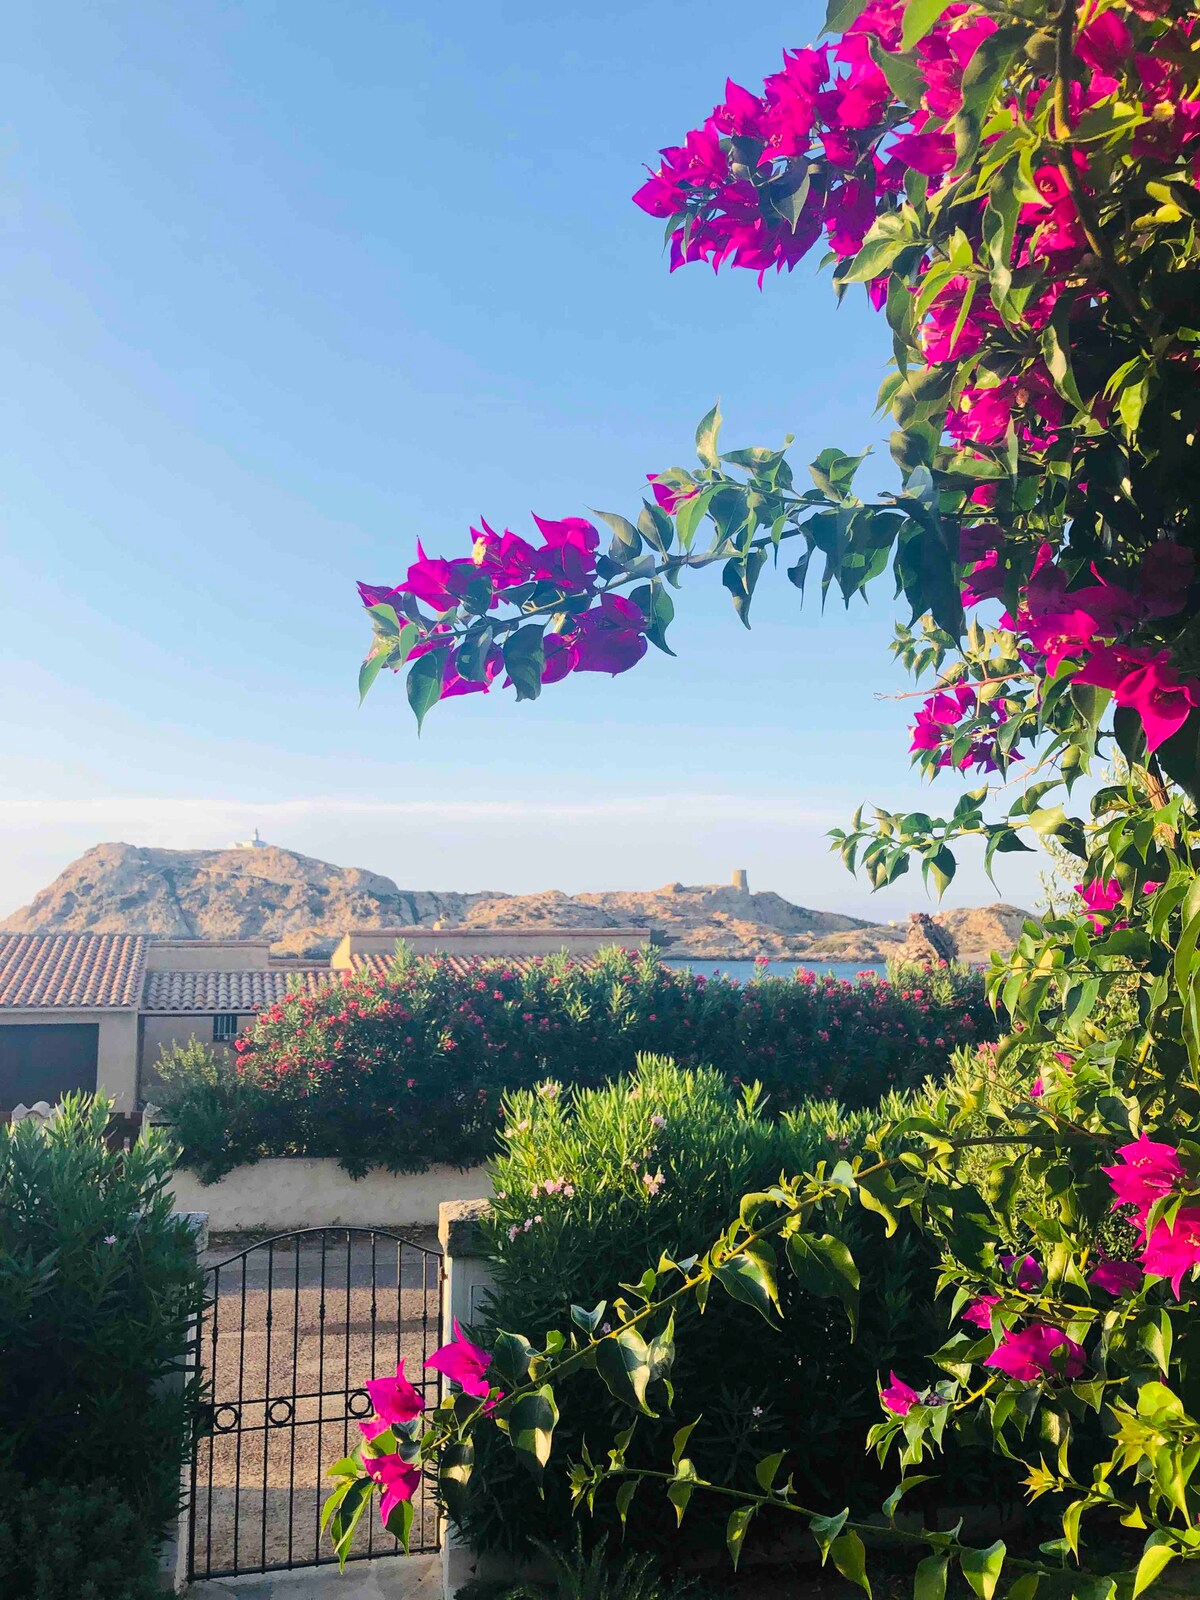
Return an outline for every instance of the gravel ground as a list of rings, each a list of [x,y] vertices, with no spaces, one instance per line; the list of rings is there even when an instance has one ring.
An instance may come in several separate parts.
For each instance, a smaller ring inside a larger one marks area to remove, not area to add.
[[[218,1292],[202,1326],[201,1355],[205,1377],[211,1382],[215,1432],[198,1443],[193,1502],[193,1570],[196,1577],[332,1558],[331,1546],[318,1532],[319,1509],[330,1484],[323,1471],[352,1447],[357,1438],[356,1417],[371,1411],[362,1384],[370,1376],[392,1372],[401,1357],[410,1380],[421,1384],[424,1359],[438,1344],[439,1258],[413,1246],[437,1249],[431,1230],[406,1234],[406,1244],[360,1232],[326,1230],[241,1254],[254,1240],[222,1238],[212,1240],[203,1265],[220,1267],[214,1281]],[[418,1497],[411,1541],[414,1549],[436,1545],[437,1519],[431,1494]],[[396,1546],[374,1518],[363,1517],[352,1549],[382,1555]],[[431,1405],[437,1398],[433,1382],[426,1391]]]

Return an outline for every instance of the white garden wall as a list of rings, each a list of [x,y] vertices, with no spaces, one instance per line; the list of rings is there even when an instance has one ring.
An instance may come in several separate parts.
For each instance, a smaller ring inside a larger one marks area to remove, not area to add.
[[[493,1193],[484,1168],[462,1169],[438,1164],[421,1173],[396,1175],[376,1168],[360,1179],[353,1178],[332,1158],[268,1158],[233,1170],[212,1185],[203,1185],[193,1171],[178,1169],[170,1185],[177,1211],[208,1213],[210,1232],[282,1232],[305,1227],[338,1226],[437,1226],[441,1202],[470,1200]]]

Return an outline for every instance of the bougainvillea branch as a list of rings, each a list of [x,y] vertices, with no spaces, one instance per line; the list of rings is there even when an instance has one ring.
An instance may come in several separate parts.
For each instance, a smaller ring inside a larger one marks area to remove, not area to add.
[[[838,297],[860,284],[891,332],[892,361],[878,398],[892,418],[893,487],[855,487],[884,470],[866,455],[824,450],[799,485],[784,448],[722,449],[716,409],[698,427],[695,465],[654,470],[637,518],[582,518],[539,524],[540,544],[482,526],[467,558],[417,562],[395,588],[365,590],[377,633],[363,678],[403,667],[418,718],[441,698],[509,683],[524,700],[577,671],[625,672],[665,639],[684,580],[715,562],[742,623],[764,572],[853,601],[889,572],[910,614],[897,625],[893,654],[926,688],[909,734],[913,761],[926,776],[970,775],[947,813],[862,811],[832,839],[847,866],[882,888],[916,864],[939,893],[954,878],[958,840],[984,841],[986,865],[1040,840],[1079,864],[1073,909],[1032,923],[987,979],[1013,1030],[916,1114],[879,1136],[878,1151],[901,1164],[867,1178],[863,1156],[747,1200],[710,1261],[725,1267],[772,1205],[799,1220],[784,1249],[807,1294],[848,1295],[856,1269],[835,1228],[854,1199],[889,1233],[916,1226],[939,1241],[949,1333],[926,1373],[879,1374],[882,1417],[869,1442],[901,1471],[888,1516],[952,1431],[969,1428],[1022,1468],[1029,1499],[1051,1507],[1062,1532],[1043,1542],[1010,1593],[1031,1600],[1042,1556],[1079,1568],[1089,1596],[1137,1598],[1172,1561],[1200,1555],[1200,1405],[1192,1328],[1200,1249],[1200,633],[1196,604],[1200,406],[1200,25],[1181,0],[954,1],[834,0],[824,43],[791,51],[757,91],[729,82],[722,102],[652,166],[634,201],[666,226],[670,265],[783,273],[823,242]],[[975,1551],[929,1531],[916,1593],[942,1594],[951,1555],[977,1594],[989,1600],[1008,1556],[1002,1542]],[[529,1355],[528,1435],[539,1474],[555,1468],[553,1363],[568,1335]],[[814,1538],[848,1578],[867,1587],[863,1539],[836,1508],[808,1509]],[[585,1505],[612,1479],[625,1518],[635,1483],[622,1452],[568,1469]],[[772,1320],[771,1259],[751,1252],[723,1286]],[[686,1464],[686,1422],[670,1466],[641,1463],[680,1513],[701,1486]],[[781,1466],[768,1457],[728,1523],[734,1555]],[[648,1319],[633,1410],[663,1376],[650,1352],[668,1330]],[[441,1457],[461,1490],[470,1478],[467,1429]],[[805,1183],[832,1231],[812,1232],[813,1207],[790,1209]],[[996,1140],[995,1160],[981,1156],[973,1139]]]

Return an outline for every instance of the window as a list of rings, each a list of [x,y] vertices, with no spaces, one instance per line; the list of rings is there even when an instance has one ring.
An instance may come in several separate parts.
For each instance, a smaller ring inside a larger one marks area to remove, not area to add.
[[[218,1014],[213,1017],[213,1042],[231,1042],[237,1035],[239,1030],[239,1019],[237,1014]]]

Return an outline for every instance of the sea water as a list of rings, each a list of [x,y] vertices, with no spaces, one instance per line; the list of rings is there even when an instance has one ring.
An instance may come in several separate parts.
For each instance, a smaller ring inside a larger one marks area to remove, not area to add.
[[[797,969],[806,968],[820,975],[831,974],[836,978],[854,981],[862,972],[869,972],[881,977],[886,977],[886,968],[882,963],[858,962],[805,962],[792,959],[774,959],[765,965],[750,959],[738,959],[722,961],[677,956],[664,958],[663,964],[676,969],[690,968],[693,972],[706,976],[719,975],[745,981],[759,975],[791,978]]]

